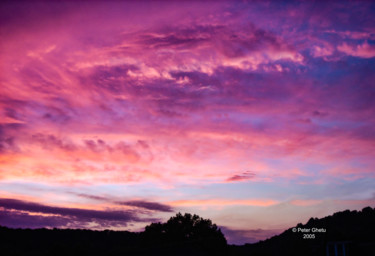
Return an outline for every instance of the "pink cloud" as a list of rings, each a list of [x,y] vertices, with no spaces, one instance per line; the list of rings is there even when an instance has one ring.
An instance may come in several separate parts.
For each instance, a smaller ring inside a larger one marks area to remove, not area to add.
[[[334,50],[333,48],[329,46],[323,47],[318,46],[314,46],[313,49],[313,56],[316,57],[323,57],[332,55]]]
[[[367,58],[371,58],[375,57],[375,46],[373,45],[368,44],[368,42],[367,41],[362,44],[356,45],[357,46],[348,45],[347,43],[343,43],[343,44],[338,46],[337,49],[342,52],[343,52],[348,55],[355,56],[353,57]]]

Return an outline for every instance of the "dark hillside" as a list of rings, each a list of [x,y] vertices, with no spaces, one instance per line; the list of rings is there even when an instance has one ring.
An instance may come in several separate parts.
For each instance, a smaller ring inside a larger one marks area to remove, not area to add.
[[[327,255],[327,249],[329,255],[334,255],[335,245],[338,255],[344,255],[343,250],[345,249],[345,256],[370,255],[375,255],[375,210],[370,207],[366,207],[361,211],[348,211],[338,212],[330,216],[319,219],[315,218],[311,218],[305,225],[299,224],[295,227],[295,233],[292,227],[281,234],[260,242],[253,244],[247,244],[243,246],[231,246],[231,255],[277,256],[288,255],[288,256],[301,255],[313,256],[320,255]]]
[[[99,231],[83,230],[61,229],[10,229],[4,227],[0,227],[0,241],[1,255],[88,255],[120,255],[126,253],[134,252],[139,243],[139,234],[123,231]]]

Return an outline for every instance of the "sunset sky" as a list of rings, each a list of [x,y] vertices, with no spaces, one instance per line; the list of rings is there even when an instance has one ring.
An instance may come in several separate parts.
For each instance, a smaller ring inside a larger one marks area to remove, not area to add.
[[[209,1],[205,3],[190,1],[9,1],[0,3],[0,226],[34,228],[45,227],[106,229],[139,231],[152,222],[165,221],[178,212],[194,213],[210,219],[220,227],[230,243],[250,243],[267,238],[312,217],[322,217],[344,209],[358,210],[375,204],[375,4],[370,1],[356,2],[332,1],[328,4],[323,2],[239,1]]]

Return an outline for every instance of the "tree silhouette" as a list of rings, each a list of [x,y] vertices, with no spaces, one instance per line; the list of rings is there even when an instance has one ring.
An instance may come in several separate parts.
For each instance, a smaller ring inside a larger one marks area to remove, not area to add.
[[[375,238],[372,233],[375,228],[375,208],[367,207],[359,211],[344,211],[322,218],[312,218],[305,224],[298,223],[297,227],[310,229],[315,228],[326,228],[326,233],[315,233],[315,239],[303,239],[303,232],[293,232],[292,227],[281,234],[257,243],[239,246],[233,245],[228,245],[219,228],[208,219],[203,219],[196,215],[178,213],[177,215],[171,218],[165,223],[153,223],[145,228],[145,232],[137,233],[122,231],[98,231],[73,229],[13,229],[0,226],[0,255],[26,256],[69,255],[76,256],[128,255],[141,256],[176,255],[180,256],[227,255],[240,256],[244,255],[263,256],[298,256],[302,254],[308,256],[325,255],[327,250],[331,250],[332,244],[344,242],[346,255],[350,256],[357,255],[375,255]]]
[[[227,242],[223,234],[216,224],[213,224],[211,220],[202,218],[197,215],[192,215],[188,213],[183,214],[179,213],[172,217],[165,223],[153,223],[145,227],[145,231],[141,235],[143,245],[147,247],[158,248],[172,247],[196,250],[213,253],[214,252],[218,253],[218,255],[223,254],[226,250],[227,246]]]

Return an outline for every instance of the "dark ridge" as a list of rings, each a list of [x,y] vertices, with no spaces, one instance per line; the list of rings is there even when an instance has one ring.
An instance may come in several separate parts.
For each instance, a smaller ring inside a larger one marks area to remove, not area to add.
[[[326,255],[333,256],[340,255],[351,256],[370,255],[375,256],[375,208],[367,207],[359,211],[352,211],[346,210],[320,219],[316,218],[311,218],[304,226],[300,223],[295,227],[296,231],[291,228],[278,235],[266,240],[253,244],[247,244],[240,246],[230,245],[231,255],[272,256],[298,256],[302,255],[307,256],[313,256]],[[335,247],[336,245],[337,254],[335,254]],[[313,228],[319,229],[313,232]]]
[[[0,241],[1,255],[27,256],[46,255],[67,255],[129,255],[134,255],[131,253],[138,249],[139,241],[139,234],[125,231],[112,231],[108,230],[102,231],[98,231],[75,229],[11,229],[4,227],[0,227]]]

